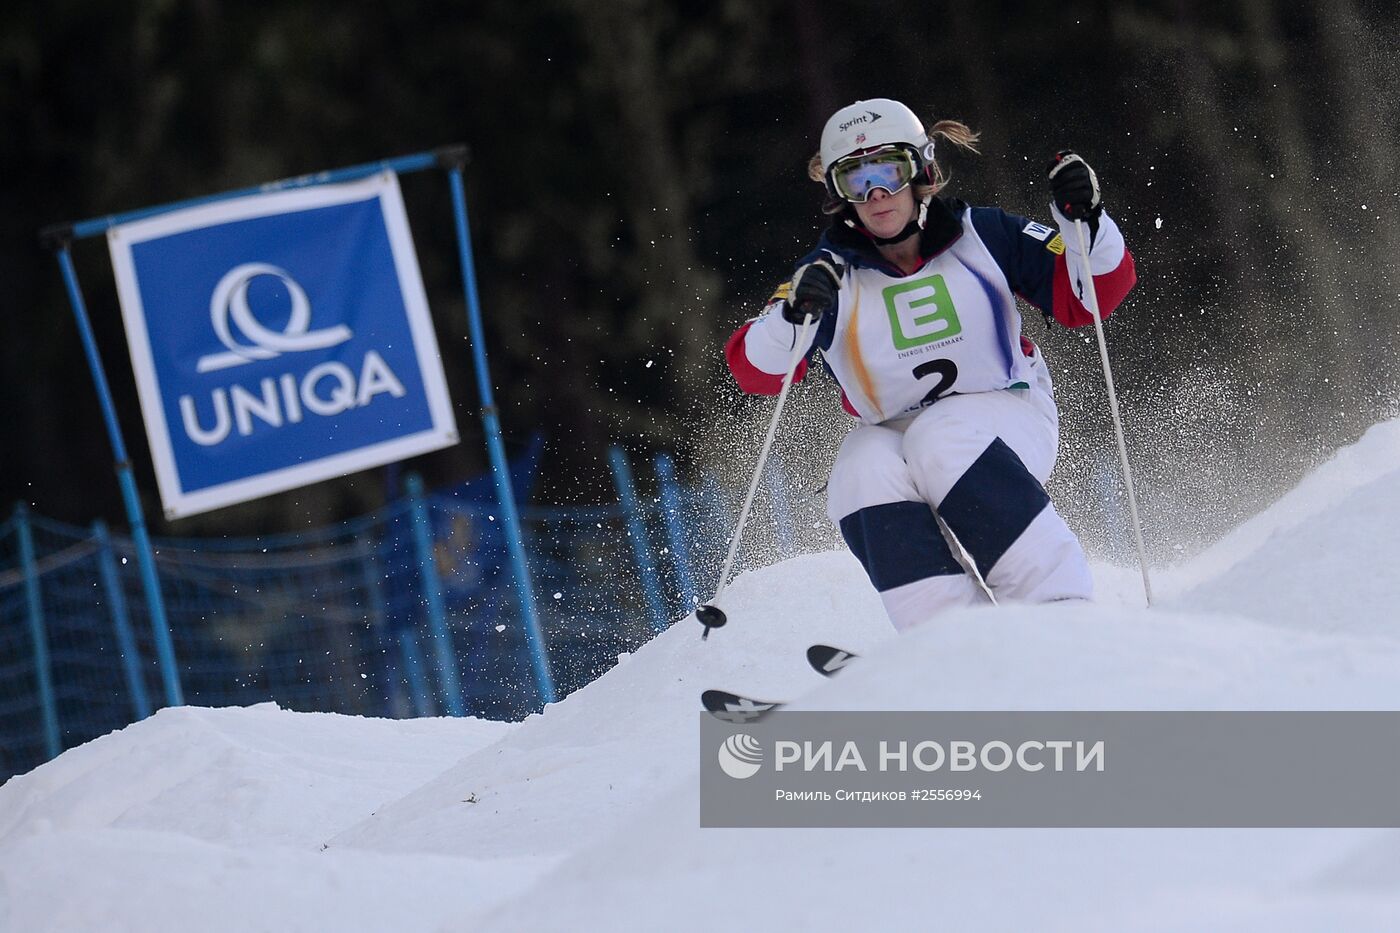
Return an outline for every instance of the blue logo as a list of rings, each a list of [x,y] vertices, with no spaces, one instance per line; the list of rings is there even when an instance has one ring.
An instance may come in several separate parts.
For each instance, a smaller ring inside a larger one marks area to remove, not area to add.
[[[197,371],[201,373],[263,359],[270,359],[283,353],[322,349],[350,340],[352,334],[347,326],[337,325],[309,334],[310,306],[305,290],[283,269],[266,263],[254,262],[238,266],[225,275],[216,286],[210,308],[213,330],[230,352],[204,356],[198,362]],[[274,276],[287,289],[292,305],[282,332],[271,331],[258,322],[248,303],[248,288],[257,276]],[[239,341],[232,334],[230,316],[238,326],[249,345]]]
[[[168,513],[184,515],[372,466],[457,441],[436,346],[397,185],[382,177],[350,186],[269,195],[190,210],[128,225],[113,237],[113,255],[147,426]]]

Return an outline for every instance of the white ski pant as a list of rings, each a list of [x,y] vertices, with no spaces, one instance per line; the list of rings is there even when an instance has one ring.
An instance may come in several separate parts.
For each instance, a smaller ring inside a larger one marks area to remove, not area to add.
[[[948,396],[913,416],[879,425],[860,425],[845,437],[828,482],[828,513],[877,588],[893,625],[902,631],[948,608],[987,602],[975,580],[965,573],[938,527],[931,504],[971,556],[998,601],[1042,602],[1092,598],[1092,581],[1081,545],[1043,491],[1058,451],[1058,417],[1051,380],[1043,361],[1031,388]]]

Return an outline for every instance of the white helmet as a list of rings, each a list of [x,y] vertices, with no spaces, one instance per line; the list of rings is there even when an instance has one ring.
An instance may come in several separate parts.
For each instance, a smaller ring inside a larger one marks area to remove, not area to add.
[[[934,146],[918,117],[904,104],[888,99],[870,99],[856,102],[839,110],[828,119],[821,136],[820,155],[823,174],[828,177],[833,163],[853,153],[888,145],[903,145],[914,151],[922,170],[932,163]]]

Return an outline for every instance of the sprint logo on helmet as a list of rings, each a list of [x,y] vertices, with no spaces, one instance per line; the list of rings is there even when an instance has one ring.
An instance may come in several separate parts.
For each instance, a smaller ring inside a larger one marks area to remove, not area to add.
[[[884,98],[857,101],[833,113],[823,126],[819,149],[823,173],[829,171],[836,162],[857,152],[885,146],[906,147],[921,157],[921,169],[933,159],[933,147],[924,126],[916,114],[901,102]]]
[[[728,737],[720,746],[717,757],[721,768],[728,777],[740,780],[750,778],[760,770],[763,759],[762,745],[748,733],[737,733]]]
[[[866,111],[865,113],[855,117],[841,124],[840,125],[840,132],[846,132],[854,125],[866,123],[873,123],[881,118],[881,114],[871,111]]]

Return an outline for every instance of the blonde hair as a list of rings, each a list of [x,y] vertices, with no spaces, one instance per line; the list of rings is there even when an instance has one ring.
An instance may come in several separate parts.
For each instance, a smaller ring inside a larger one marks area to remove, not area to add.
[[[939,120],[934,122],[928,131],[928,138],[941,137],[961,149],[978,154],[977,143],[981,135],[961,122],[953,120]],[[946,173],[935,158],[930,164],[931,172],[931,184],[914,183],[913,189],[916,200],[935,195],[945,187],[951,178],[951,173]],[[826,187],[820,151],[810,158],[808,164],[808,177]],[[848,202],[829,196],[822,206],[823,213],[831,215],[839,213],[848,206]]]

